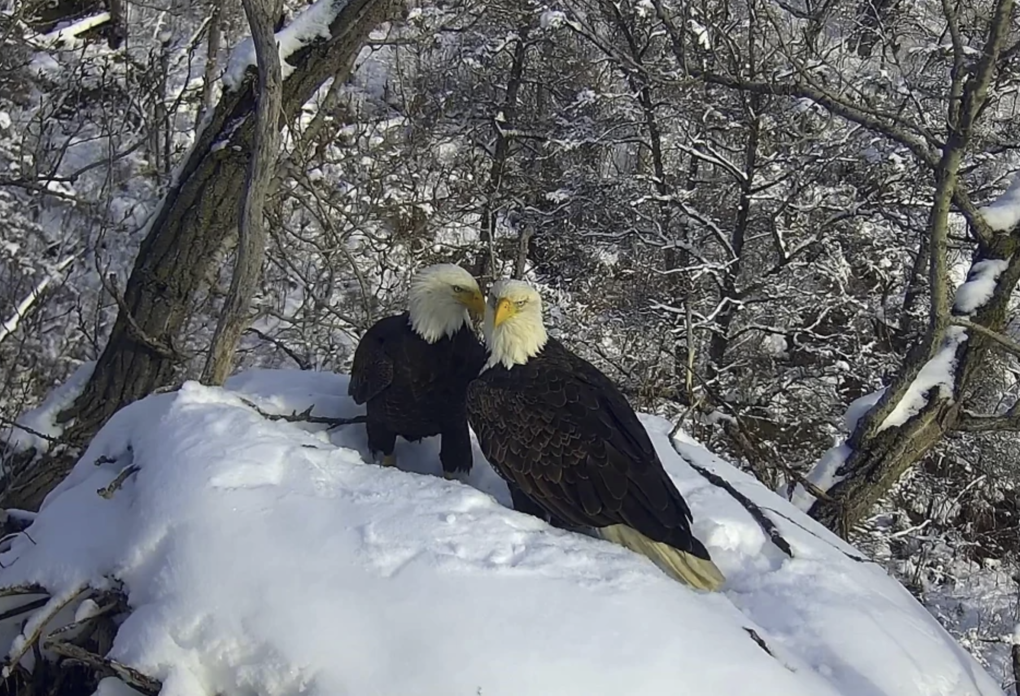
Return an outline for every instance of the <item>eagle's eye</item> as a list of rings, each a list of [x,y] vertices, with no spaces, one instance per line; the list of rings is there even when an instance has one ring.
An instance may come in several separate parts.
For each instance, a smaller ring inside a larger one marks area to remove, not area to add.
[[[454,293],[461,293],[464,291],[463,287],[462,287],[458,285],[453,285],[452,289],[453,289]]]
[[[527,303],[527,299],[523,299],[514,302],[515,306],[519,309],[524,307]]]

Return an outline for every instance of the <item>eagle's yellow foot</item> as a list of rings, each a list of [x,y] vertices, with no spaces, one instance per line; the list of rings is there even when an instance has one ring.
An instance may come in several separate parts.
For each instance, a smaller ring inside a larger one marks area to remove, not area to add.
[[[453,473],[445,471],[444,470],[443,475],[444,479],[449,480],[458,480],[457,476]]]
[[[381,466],[386,467],[396,467],[396,457],[394,453],[388,455],[384,455],[381,462]]]

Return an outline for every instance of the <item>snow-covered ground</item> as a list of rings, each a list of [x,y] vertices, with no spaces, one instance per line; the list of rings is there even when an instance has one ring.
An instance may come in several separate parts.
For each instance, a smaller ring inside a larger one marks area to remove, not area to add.
[[[695,512],[695,530],[729,579],[722,594],[703,594],[671,581],[647,560],[606,542],[552,528],[539,520],[510,510],[507,490],[478,453],[468,484],[440,479],[437,442],[398,443],[399,471],[368,465],[362,425],[345,426],[328,433],[320,426],[266,420],[241,399],[249,399],[265,412],[288,413],[315,405],[314,415],[345,417],[359,411],[345,396],[347,377],[299,371],[255,371],[236,376],[223,390],[190,383],[176,393],[154,395],[120,412],[107,424],[68,478],[50,495],[32,526],[1,555],[0,586],[38,582],[58,598],[121,580],[133,611],[121,626],[109,656],[162,680],[164,695],[271,694],[474,696],[620,695],[777,696],[1002,696],[998,685],[895,580],[787,502],[682,435],[671,445],[667,421],[643,416],[661,457]],[[688,460],[715,474],[760,506],[792,547],[793,559],[772,543],[742,504],[694,470]],[[129,464],[139,468],[109,498],[98,495]],[[0,637],[19,649],[21,625],[7,621]]]

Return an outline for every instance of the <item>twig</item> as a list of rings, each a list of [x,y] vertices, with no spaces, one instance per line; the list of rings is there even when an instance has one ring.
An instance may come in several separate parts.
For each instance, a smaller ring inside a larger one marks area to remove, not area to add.
[[[62,443],[61,439],[43,433],[28,426],[26,426],[4,416],[0,416],[0,422],[24,431],[34,436],[53,443]]]
[[[749,635],[752,639],[757,644],[768,654],[774,658],[775,656],[764,640],[754,629],[745,626],[743,628]]]
[[[6,611],[0,614],[0,622],[40,608],[44,606],[50,601],[49,596],[37,599],[15,608]]]
[[[280,340],[270,336],[255,327],[250,327],[245,330],[245,333],[252,333],[262,340],[272,344],[288,355],[301,369],[307,371],[311,369],[311,365],[307,361],[302,358],[292,349],[287,346]]]
[[[24,639],[20,647],[16,650],[12,650],[4,662],[4,666],[0,675],[5,679],[10,676],[13,666],[17,665],[27,652],[36,646],[47,624],[62,610],[88,589],[85,585],[80,585],[63,599],[50,598],[47,603],[48,609],[45,607],[41,610],[41,614],[34,615],[29,621],[29,626],[37,616],[39,617],[28,636],[23,634]]]
[[[120,489],[128,477],[136,472],[140,471],[140,467],[134,464],[130,464],[122,469],[109,485],[96,491],[99,495],[105,499],[110,499],[116,491]]]
[[[123,596],[117,595],[113,595],[109,602],[98,608],[88,617],[79,621],[76,621],[54,630],[43,641],[44,647],[51,641],[58,640],[59,636],[74,632],[79,629],[87,626],[96,620],[113,612],[122,611],[127,607]]]
[[[89,666],[98,671],[117,677],[130,686],[150,696],[158,696],[162,686],[159,681],[148,676],[133,668],[111,658],[101,656],[66,641],[46,639],[45,647],[63,657],[75,660]]]
[[[957,326],[978,332],[989,338],[1006,351],[1016,356],[1020,356],[1020,344],[1008,337],[994,330],[965,318],[961,317],[953,317],[950,323]]]
[[[8,597],[35,594],[40,594],[49,596],[49,591],[40,585],[32,583],[26,583],[0,588],[0,597]]]
[[[861,563],[877,563],[872,559],[855,555],[845,551],[839,548],[833,544],[821,538],[818,534],[786,515],[772,508],[763,508],[779,516],[820,540],[846,556],[852,560]]]
[[[687,460],[688,465],[714,485],[724,489],[746,509],[759,525],[773,544],[789,557],[794,557],[790,544],[782,535],[776,526],[765,514],[760,507],[743,494],[738,491],[726,480],[714,473]]]
[[[116,278],[115,274],[110,274],[106,280],[100,279],[106,290],[116,302],[121,313],[127,319],[130,329],[129,333],[140,343],[162,357],[180,363],[187,362],[191,357],[178,350],[171,344],[150,336],[138,323],[119,290],[116,283]]]
[[[310,415],[315,405],[310,406],[304,411],[299,414],[296,410],[289,414],[274,414],[266,412],[250,401],[241,397],[237,397],[244,403],[263,417],[272,421],[303,422],[328,425],[332,428],[350,424],[365,423],[367,418],[364,414],[350,418],[334,418]]]

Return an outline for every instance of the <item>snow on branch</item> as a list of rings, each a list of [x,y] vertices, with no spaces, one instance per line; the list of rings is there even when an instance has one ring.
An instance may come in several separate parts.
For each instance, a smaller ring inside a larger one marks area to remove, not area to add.
[[[1012,230],[1020,221],[1020,174],[1018,174],[1006,191],[990,204],[979,209],[980,214],[992,230],[1003,232]]]
[[[105,11],[78,20],[70,25],[55,30],[41,36],[41,42],[53,45],[65,45],[72,44],[83,34],[110,21],[111,14]]]
[[[288,25],[275,34],[280,56],[282,76],[285,80],[295,69],[285,60],[303,48],[312,44],[321,39],[328,40],[331,36],[330,25],[347,4],[349,0],[319,0],[301,13]],[[256,64],[256,53],[252,38],[248,36],[236,45],[230,54],[223,77],[224,86],[230,90],[236,90],[243,84],[251,69],[253,75]]]
[[[809,510],[819,496],[818,491],[827,491],[842,480],[838,472],[851,454],[851,448],[844,442],[840,442],[826,451],[804,478],[809,485],[800,482],[792,481],[787,485],[786,496],[796,507],[804,511]],[[844,417],[844,429],[848,434],[852,434],[861,418],[879,401],[885,392],[885,387],[858,398],[850,404]]]
[[[0,343],[16,330],[21,322],[43,294],[46,288],[64,272],[77,257],[69,256],[57,264],[53,271],[47,274],[25,298],[15,307],[11,316],[0,324]]]
[[[930,391],[936,390],[939,399],[952,399],[956,380],[957,352],[960,346],[970,338],[966,327],[955,324],[947,328],[942,344],[936,354],[926,362],[914,379],[907,391],[879,427],[878,433],[888,428],[901,426],[918,413],[927,405]],[[975,263],[971,268],[966,282],[958,288],[954,299],[953,318],[964,318],[974,314],[992,298],[999,278],[1009,265],[1009,261],[998,259],[987,259]]]

